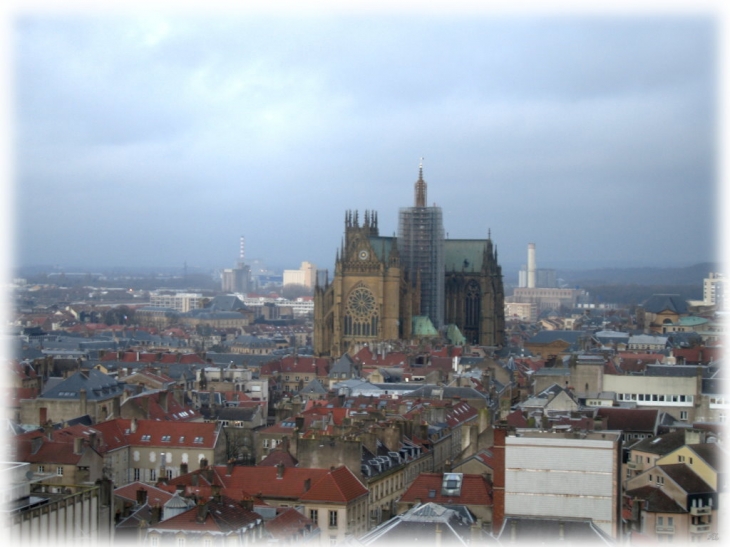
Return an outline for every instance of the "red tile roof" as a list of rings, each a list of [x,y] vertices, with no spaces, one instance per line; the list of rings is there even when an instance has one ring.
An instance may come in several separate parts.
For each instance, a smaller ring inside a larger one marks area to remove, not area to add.
[[[140,482],[133,482],[114,490],[114,495],[122,498],[136,502],[137,498],[137,491],[141,489],[147,492],[146,500],[150,506],[159,505],[161,506],[168,502],[173,496],[173,494],[159,488]]]
[[[493,502],[490,492],[491,484],[482,475],[470,474],[463,474],[461,491],[459,496],[442,495],[443,474],[437,473],[421,473],[403,495],[400,501],[412,503],[419,499],[424,503],[431,502],[439,504],[450,504],[454,503],[466,505],[491,506]]]
[[[216,423],[194,422],[179,422],[148,420],[138,420],[136,430],[132,433],[130,424],[129,434],[124,431],[130,445],[180,448],[181,447],[213,449],[218,441],[219,434]]]
[[[645,432],[654,432],[657,422],[659,411],[655,409],[615,408],[600,407],[597,411],[596,418],[603,418],[603,429],[610,430],[618,430],[630,432],[640,431]]]
[[[298,536],[305,535],[308,531],[317,527],[311,520],[305,517],[294,508],[288,508],[269,521],[265,525],[266,529],[273,537],[276,541],[296,540]]]
[[[231,475],[226,475],[227,466],[211,466],[212,483],[222,486],[221,494],[237,499],[244,494],[264,498],[289,499],[298,499],[305,492],[305,482],[308,478],[311,486],[329,471],[323,469],[303,468],[284,468],[280,479],[277,475],[279,469],[275,467],[266,467],[234,466]],[[203,471],[198,470],[167,481],[170,486],[180,484],[192,486],[193,480],[193,475],[198,475],[199,486],[190,488],[192,490],[203,489],[209,482],[205,479]]]
[[[331,471],[330,471],[311,487],[300,499],[304,501],[334,501],[347,503],[363,495],[368,494],[368,490],[347,467],[341,466]]]
[[[35,452],[33,450],[33,439],[20,439],[16,440],[16,454],[15,458],[19,461],[31,463],[40,463],[64,465],[77,465],[83,454],[74,454],[74,445],[66,442],[57,442],[48,440],[45,436],[41,434],[39,444]]]
[[[200,501],[198,506],[173,517],[160,522],[150,527],[151,530],[180,530],[190,532],[217,532],[228,533],[235,532],[241,528],[261,522],[262,518],[256,513],[245,509],[237,500],[221,496],[219,500],[211,499],[207,502],[207,509],[204,520],[199,519],[199,506],[204,502]]]

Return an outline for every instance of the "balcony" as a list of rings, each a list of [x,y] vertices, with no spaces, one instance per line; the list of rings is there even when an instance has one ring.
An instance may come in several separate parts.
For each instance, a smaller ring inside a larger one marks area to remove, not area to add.
[[[671,526],[665,525],[656,525],[655,531],[658,535],[660,533],[669,534],[673,534],[675,530],[675,528],[672,524]]]
[[[708,505],[700,507],[690,507],[690,514],[694,516],[709,515],[712,513],[712,507]]]
[[[638,464],[635,462],[628,461],[626,465],[627,465],[628,469],[637,469]]]
[[[691,524],[689,528],[689,530],[691,534],[696,534],[707,533],[711,530],[711,525],[707,524]]]

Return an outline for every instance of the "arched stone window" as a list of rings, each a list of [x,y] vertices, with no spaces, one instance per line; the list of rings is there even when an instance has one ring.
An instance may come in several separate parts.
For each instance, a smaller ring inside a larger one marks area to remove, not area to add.
[[[479,326],[479,322],[481,315],[481,291],[477,282],[471,279],[467,284],[465,292],[465,330],[475,330],[478,332]]]
[[[376,337],[378,334],[378,316],[377,303],[374,295],[369,289],[363,286],[358,286],[351,291],[346,302],[344,322],[344,336],[371,337]]]

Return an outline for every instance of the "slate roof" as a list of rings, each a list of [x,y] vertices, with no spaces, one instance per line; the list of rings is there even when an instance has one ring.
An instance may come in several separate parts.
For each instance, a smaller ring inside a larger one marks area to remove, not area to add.
[[[726,455],[716,443],[703,443],[701,444],[689,445],[689,448],[696,453],[696,454],[716,471],[720,470]]]
[[[488,239],[444,239],[444,265],[446,272],[481,272],[485,249],[488,243]]]
[[[687,313],[687,306],[686,301],[682,300],[677,294],[656,294],[647,299],[641,306],[648,312],[657,314],[667,310],[679,314]]]
[[[695,493],[704,493],[715,492],[715,490],[703,480],[698,475],[692,471],[690,467],[684,463],[679,463],[675,464],[666,464],[656,466],[661,470],[676,483],[686,492],[690,494]]]
[[[91,369],[87,371],[79,371],[44,392],[38,397],[42,399],[64,399],[71,400],[80,398],[80,392],[82,388],[86,390],[87,400],[104,400],[112,398],[123,393],[123,385],[118,382],[113,378],[95,369]]]
[[[240,421],[251,421],[259,411],[259,405],[251,407],[225,407],[220,409],[217,416],[217,420]]]
[[[205,308],[214,311],[221,311],[234,312],[242,309],[246,309],[245,305],[238,297],[230,295],[217,295],[208,304]]]
[[[656,433],[656,429],[659,415],[659,411],[654,409],[613,408],[599,407],[597,411],[596,416],[604,419],[603,428],[609,430],[620,430],[626,432],[636,432],[636,431]]]
[[[353,359],[348,355],[350,354],[345,353],[336,361],[332,365],[330,369],[329,376],[333,378],[338,378],[341,374],[345,373],[349,376],[352,372],[355,363]]]
[[[643,452],[647,452],[659,455],[665,455],[675,450],[680,447],[685,445],[685,434],[683,429],[675,432],[669,433],[652,438],[643,439],[636,444],[632,445],[631,449]]]
[[[647,485],[638,488],[626,491],[625,495],[631,498],[648,501],[648,505],[644,507],[644,511],[662,513],[685,513],[686,511],[675,500],[670,497],[661,489],[653,485]]]
[[[300,390],[299,394],[319,394],[323,395],[327,393],[327,391],[318,380],[314,378],[305,386]]]

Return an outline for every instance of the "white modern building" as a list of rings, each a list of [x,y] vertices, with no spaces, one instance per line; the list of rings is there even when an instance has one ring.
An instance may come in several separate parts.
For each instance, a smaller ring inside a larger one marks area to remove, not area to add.
[[[169,308],[181,313],[185,313],[198,308],[202,307],[203,294],[199,293],[179,293],[159,292],[150,294],[150,306],[160,308]]]
[[[621,431],[579,432],[547,432],[528,429],[519,429],[505,437],[505,516],[537,518],[580,518],[591,519],[595,525],[612,537],[618,539],[620,532],[620,495]]]

